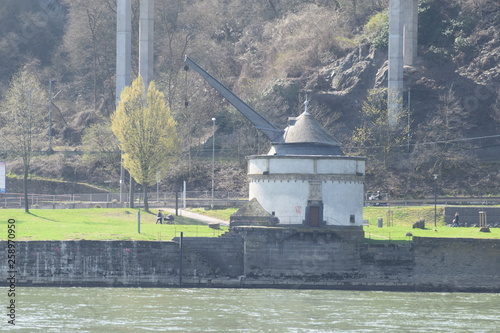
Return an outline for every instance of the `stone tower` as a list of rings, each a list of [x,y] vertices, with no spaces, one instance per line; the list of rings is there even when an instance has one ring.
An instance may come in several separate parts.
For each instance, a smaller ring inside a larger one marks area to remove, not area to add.
[[[297,117],[289,117],[288,126],[284,131],[283,142],[272,142],[272,147],[267,155],[247,156],[248,164],[249,198],[257,198],[262,207],[278,218],[281,225],[303,225],[312,227],[329,226],[360,226],[362,222],[365,163],[365,158],[344,156],[340,147],[340,143],[330,136],[308,111],[306,102],[305,111]]]

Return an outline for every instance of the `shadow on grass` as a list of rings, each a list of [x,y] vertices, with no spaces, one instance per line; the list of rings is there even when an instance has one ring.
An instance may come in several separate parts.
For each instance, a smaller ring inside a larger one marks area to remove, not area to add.
[[[28,212],[28,214],[38,218],[50,221],[57,222],[57,220],[51,219],[38,215],[35,214],[31,212]]]

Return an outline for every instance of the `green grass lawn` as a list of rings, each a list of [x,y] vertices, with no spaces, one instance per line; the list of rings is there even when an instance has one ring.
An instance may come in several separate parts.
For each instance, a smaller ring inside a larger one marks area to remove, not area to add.
[[[379,241],[389,240],[394,241],[407,241],[412,239],[406,235],[409,231],[413,236],[428,237],[470,238],[500,238],[500,229],[496,228],[491,228],[489,233],[479,232],[479,228],[463,228],[452,228],[446,225],[443,215],[444,208],[441,206],[437,206],[437,212],[436,227],[434,227],[434,206],[398,206],[394,207],[364,207],[364,219],[368,220],[370,225],[364,227],[365,237],[370,240]],[[421,219],[425,219],[425,229],[412,229],[413,223]],[[383,218],[383,227],[378,229],[378,218]]]
[[[15,219],[16,233],[15,241],[30,240],[153,240],[169,240],[183,232],[183,237],[216,237],[228,230],[226,226],[218,230],[211,229],[204,223],[177,215],[173,225],[156,225],[156,215],[141,211],[140,235],[138,231],[138,209],[121,209],[94,208],[92,209],[34,209],[27,213],[22,210],[6,209],[0,209],[0,220],[5,227],[0,239],[7,240],[7,219]]]
[[[365,235],[366,239],[370,241],[392,241],[403,242],[410,241],[411,237],[405,236],[409,231],[413,236],[428,237],[485,238],[500,238],[500,229],[492,228],[490,233],[480,233],[478,228],[452,228],[446,225],[444,221],[444,206],[437,206],[436,213],[436,228],[434,228],[434,206],[406,206],[384,207],[364,207],[364,219],[368,220],[370,225],[364,227]],[[199,214],[215,217],[224,220],[229,221],[230,215],[237,211],[236,207],[223,210],[206,210],[203,208],[189,209]],[[412,229],[413,223],[424,218],[426,225],[426,229]],[[378,229],[378,218],[383,218],[383,227]]]
[[[5,227],[0,239],[7,239],[7,220],[11,218],[16,219],[16,240],[107,240],[169,240],[183,232],[184,237],[216,237],[225,232],[228,228],[222,226],[220,230],[211,229],[204,223],[181,216],[175,216],[175,225],[157,225],[155,214],[141,211],[141,231],[139,235],[137,226],[138,214],[138,209],[122,209],[95,208],[91,209],[32,209],[28,215],[22,210],[0,209],[0,221]],[[436,228],[434,228],[434,206],[406,207],[364,207],[364,219],[369,220],[369,226],[364,227],[366,239],[370,241],[391,241],[404,242],[412,239],[406,235],[409,231],[413,236],[432,237],[490,238],[500,238],[500,229],[492,228],[490,233],[481,233],[478,228],[452,228],[445,225],[443,218],[443,207],[438,207]],[[194,212],[228,221],[231,214],[237,211],[236,207],[223,210],[190,209]],[[426,229],[412,229],[412,223],[424,218],[426,222]],[[383,228],[378,228],[378,217],[383,218]]]

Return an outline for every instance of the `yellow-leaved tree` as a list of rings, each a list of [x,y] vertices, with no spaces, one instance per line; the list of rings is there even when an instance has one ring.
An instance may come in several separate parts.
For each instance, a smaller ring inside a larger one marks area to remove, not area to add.
[[[147,195],[147,187],[154,184],[157,180],[158,175],[164,175],[176,157],[178,149],[178,141],[175,122],[161,92],[156,89],[154,82],[150,82],[147,92],[142,78],[138,77],[130,86],[125,88],[122,92],[119,105],[111,118],[112,122],[112,130],[118,139],[122,150],[124,152],[123,159],[124,166],[129,172],[136,182],[143,185],[145,211],[149,210]]]

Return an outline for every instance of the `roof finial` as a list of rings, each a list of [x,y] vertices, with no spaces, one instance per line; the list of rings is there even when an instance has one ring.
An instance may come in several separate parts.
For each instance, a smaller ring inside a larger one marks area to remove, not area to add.
[[[303,112],[307,115],[310,115],[308,111],[308,107],[309,103],[307,94],[305,95],[306,99],[304,103],[305,107],[305,111]]]

